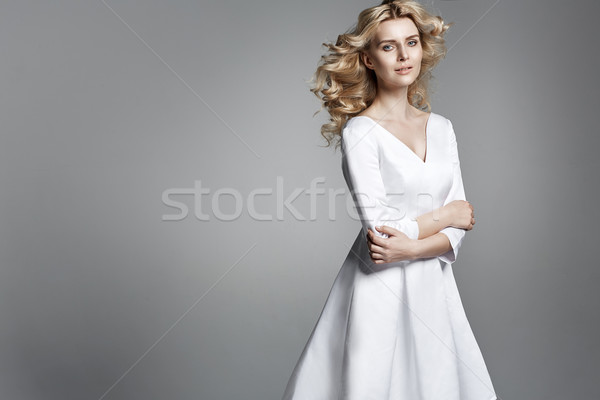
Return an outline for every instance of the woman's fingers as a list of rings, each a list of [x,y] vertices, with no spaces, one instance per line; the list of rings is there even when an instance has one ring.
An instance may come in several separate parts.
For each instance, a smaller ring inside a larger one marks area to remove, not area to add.
[[[369,228],[367,236],[367,240],[368,244],[367,245],[371,259],[375,260],[379,260],[384,259],[386,250],[381,246],[374,242],[379,242],[381,238],[373,234],[373,233]]]
[[[378,227],[375,228],[377,228],[379,232],[390,235],[395,236],[402,234],[404,233],[390,226],[386,225],[382,225]]]
[[[372,256],[377,254],[378,255],[383,255],[383,254],[385,251],[385,249],[377,245],[371,243],[371,244],[368,245],[369,252]]]
[[[475,219],[473,218],[472,217],[469,226],[468,224],[467,230],[469,230],[473,229],[475,223]]]
[[[367,238],[369,242],[380,246],[383,246],[388,238],[384,238],[380,236],[374,234],[372,230],[368,228]]]

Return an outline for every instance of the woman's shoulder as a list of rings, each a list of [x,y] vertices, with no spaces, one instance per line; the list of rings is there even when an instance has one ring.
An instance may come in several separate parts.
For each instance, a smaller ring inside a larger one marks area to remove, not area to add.
[[[439,114],[432,113],[430,123],[434,123],[430,131],[433,137],[437,138],[442,142],[452,146],[457,143],[457,139],[451,119]]]
[[[451,125],[450,119],[441,114],[435,113],[436,112],[431,112],[430,118],[430,122],[432,122],[437,125],[441,127],[447,127]]]
[[[347,130],[358,131],[370,128],[374,122],[371,118],[365,115],[357,115],[348,119],[342,130]]]
[[[359,137],[363,139],[367,137],[373,140],[375,137],[373,133],[375,130],[373,129],[376,124],[376,122],[369,117],[365,115],[356,115],[356,116],[349,118],[344,125],[342,129],[342,140],[348,139],[349,140],[355,137]]]
[[[427,129],[432,132],[436,132],[449,139],[453,141],[454,135],[454,131],[452,123],[450,119],[441,114],[431,112],[430,119],[428,123],[432,125]]]
[[[359,148],[371,151],[378,151],[379,145],[378,140],[377,129],[375,129],[376,122],[365,116],[358,116],[358,115],[348,119],[342,128],[341,137],[342,150],[343,154],[347,149]]]

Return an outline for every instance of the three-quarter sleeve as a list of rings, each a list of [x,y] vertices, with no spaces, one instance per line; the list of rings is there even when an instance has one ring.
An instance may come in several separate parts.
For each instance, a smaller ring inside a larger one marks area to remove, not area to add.
[[[404,233],[411,239],[418,239],[419,233],[419,228],[416,220],[411,219],[400,210],[388,204],[386,191],[380,170],[379,149],[378,144],[374,136],[376,134],[366,129],[353,129],[353,127],[346,126],[343,131],[341,144],[342,154],[342,168],[344,177],[350,190],[365,233],[369,228],[377,235],[381,237],[389,237],[377,231],[374,226],[386,225],[394,228]]]
[[[444,204],[445,205],[455,200],[466,200],[459,160],[456,136],[451,122],[449,119],[448,121],[450,132],[450,153],[452,162],[453,174],[452,184]],[[439,231],[447,236],[453,249],[439,256],[439,259],[450,264],[454,262],[457,256],[466,232],[466,230],[453,227],[447,227]]]

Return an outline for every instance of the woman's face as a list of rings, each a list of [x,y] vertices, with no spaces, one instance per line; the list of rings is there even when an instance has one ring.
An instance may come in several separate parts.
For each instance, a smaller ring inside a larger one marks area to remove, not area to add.
[[[413,83],[420,73],[421,64],[423,52],[417,27],[410,18],[404,17],[397,19],[387,20],[380,24],[371,41],[370,46],[362,55],[364,64],[375,72],[378,80],[378,85],[385,85],[391,87],[397,87],[408,86]]]

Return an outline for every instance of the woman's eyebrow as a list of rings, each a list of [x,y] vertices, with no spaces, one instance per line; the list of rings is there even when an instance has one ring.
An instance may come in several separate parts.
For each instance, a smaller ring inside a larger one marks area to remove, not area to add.
[[[388,42],[396,42],[396,40],[392,39],[383,39],[385,40],[380,40],[377,44],[377,45]],[[409,36],[405,38],[405,40],[408,39],[414,38],[418,38],[419,36],[418,34],[414,34],[414,35]]]

